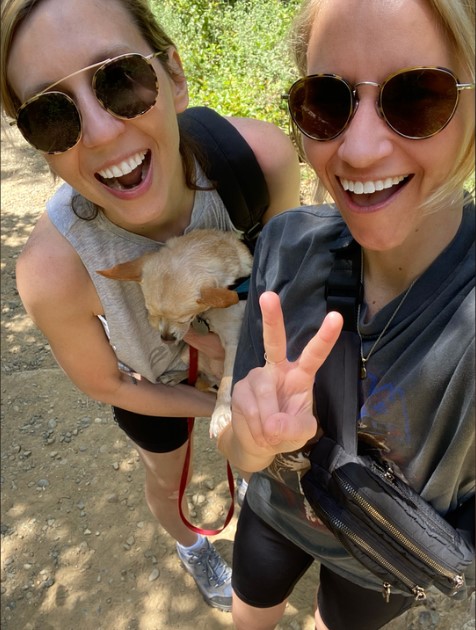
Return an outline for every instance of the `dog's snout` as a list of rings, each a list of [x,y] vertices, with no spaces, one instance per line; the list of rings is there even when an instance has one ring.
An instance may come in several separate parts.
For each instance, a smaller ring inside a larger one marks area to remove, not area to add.
[[[161,340],[166,343],[175,343],[177,340],[176,336],[174,334],[170,333],[164,333],[162,334],[161,335]]]

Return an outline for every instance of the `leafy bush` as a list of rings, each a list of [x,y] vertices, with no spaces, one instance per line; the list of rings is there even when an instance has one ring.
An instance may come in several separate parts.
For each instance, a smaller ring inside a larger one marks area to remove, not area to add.
[[[258,118],[273,122],[284,129],[288,129],[288,117],[286,105],[281,96],[289,87],[296,75],[288,48],[288,32],[301,0],[153,0],[152,5],[159,20],[176,44],[183,62],[189,85],[191,105],[208,105],[223,114]]]

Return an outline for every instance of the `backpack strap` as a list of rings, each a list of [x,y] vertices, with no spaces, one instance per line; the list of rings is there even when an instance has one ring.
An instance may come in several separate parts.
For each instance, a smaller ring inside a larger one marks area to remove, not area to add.
[[[343,330],[327,359],[316,374],[315,387],[316,409],[319,420],[323,428],[325,436],[337,442],[348,454],[357,454],[357,421],[360,407],[359,376],[360,340],[357,334],[351,331]]]
[[[361,279],[361,247],[353,240],[347,247],[336,249],[334,263],[326,283],[327,312],[338,311],[344,316],[343,331],[327,359],[317,372],[315,384],[317,414],[327,436],[337,442],[350,454],[357,454],[357,435],[356,426],[360,405],[359,371],[360,357],[360,339],[357,333],[357,325],[358,307],[362,300],[363,290]]]
[[[335,256],[334,263],[326,283],[325,294],[327,302],[327,312],[333,311],[337,311],[341,313],[344,319],[344,330],[356,332],[357,319],[358,313],[358,307],[361,303],[363,298],[363,287],[361,279],[361,249],[359,244],[353,239],[350,244],[342,248],[330,251],[335,251]]]
[[[251,250],[262,226],[262,217],[269,204],[269,194],[266,182],[260,166],[250,146],[234,126],[218,113],[208,107],[192,107],[187,109],[178,116],[179,128],[193,138],[201,149],[206,160],[205,169],[207,176],[214,182],[235,227],[244,233],[244,240]]]

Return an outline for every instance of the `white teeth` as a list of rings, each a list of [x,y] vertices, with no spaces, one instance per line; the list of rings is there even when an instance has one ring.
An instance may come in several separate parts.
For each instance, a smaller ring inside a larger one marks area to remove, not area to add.
[[[358,181],[355,182],[350,180],[340,179],[343,190],[352,192],[357,195],[364,194],[369,194],[386,189],[398,184],[406,178],[406,176],[396,176],[394,177],[389,177],[384,180],[368,181],[364,182]]]
[[[105,179],[109,179],[117,177],[120,177],[129,173],[142,163],[145,157],[146,153],[145,151],[138,153],[117,165],[99,171],[100,176]]]

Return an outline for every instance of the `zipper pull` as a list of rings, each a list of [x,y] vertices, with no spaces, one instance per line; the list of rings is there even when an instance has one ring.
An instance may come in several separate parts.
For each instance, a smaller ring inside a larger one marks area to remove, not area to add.
[[[422,587],[416,586],[412,589],[414,596],[415,601],[419,601],[420,602],[426,600],[426,595],[425,591]]]
[[[391,586],[388,582],[384,582],[383,585],[382,595],[386,603],[389,603],[391,592]]]
[[[452,595],[456,594],[459,591],[465,586],[465,579],[463,575],[455,575],[451,581],[450,581],[453,587],[453,592],[450,594]]]
[[[385,462],[385,470],[384,475],[387,480],[392,484],[395,480],[395,474],[391,466],[388,462]]]

